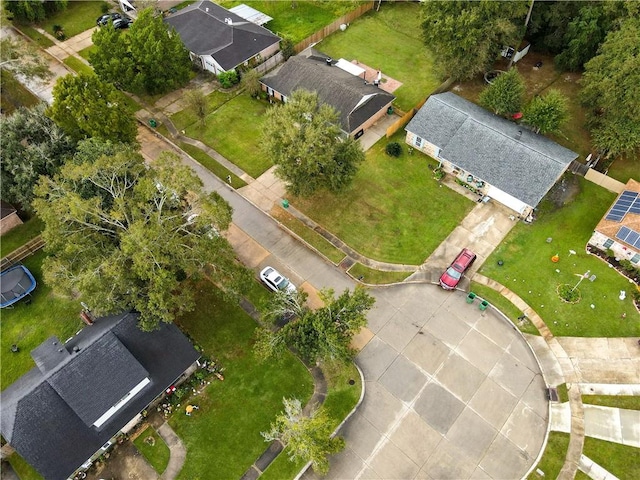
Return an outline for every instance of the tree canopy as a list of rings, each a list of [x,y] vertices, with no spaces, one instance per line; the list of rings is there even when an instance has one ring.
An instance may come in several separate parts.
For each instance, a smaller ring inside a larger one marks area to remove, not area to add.
[[[482,91],[479,97],[479,103],[485,107],[492,110],[499,115],[511,115],[521,110],[525,91],[525,86],[523,78],[518,72],[516,66],[498,76],[495,80]]]
[[[35,77],[45,79],[51,76],[50,68],[38,48],[31,44],[21,39],[17,38],[5,37],[0,40],[0,68],[22,76],[27,78],[31,78]]]
[[[435,54],[437,66],[445,76],[458,80],[467,79],[487,70],[498,57],[503,47],[520,41],[529,2],[521,0],[506,2],[497,2],[488,0],[447,2],[435,0],[427,0],[422,3],[422,29],[425,45]]]
[[[19,207],[24,210],[31,211],[31,203],[34,197],[34,188],[40,175],[51,176],[57,172],[62,164],[73,155],[75,148],[75,143],[61,128],[45,115],[45,105],[41,104],[30,109],[22,107],[9,116],[0,116],[0,143],[2,147],[2,160],[0,164],[2,195],[2,199]]]
[[[67,6],[69,0],[12,0],[3,2],[4,8],[13,15],[16,20],[27,23],[34,22],[38,22],[43,20],[49,15],[58,11],[64,10]]]
[[[135,141],[137,133],[137,123],[135,119],[133,109],[126,101],[124,94],[116,89],[112,84],[101,80],[95,74],[81,74],[79,75],[69,75],[59,78],[53,90],[54,101],[48,112],[49,116],[71,136],[77,140],[89,137],[105,140],[119,141],[127,143],[131,143]]]
[[[152,8],[147,8],[139,13],[137,20],[131,26],[127,35],[123,35],[110,24],[96,30],[91,38],[97,50],[90,55],[90,62],[98,76],[103,80],[114,84],[125,90],[137,93],[144,93],[152,95],[165,93],[185,85],[189,80],[191,65],[188,52],[181,41],[180,36],[163,21],[161,16],[154,16]]]
[[[558,132],[563,124],[567,121],[569,116],[568,105],[568,99],[561,93],[557,90],[551,89],[543,96],[538,96],[534,97],[524,110],[523,122],[535,129],[536,133],[554,133]]]
[[[640,146],[640,63],[640,17],[630,17],[622,22],[620,29],[608,34],[597,55],[586,64],[582,84],[581,98],[584,105],[589,108],[588,115],[588,125],[591,129],[592,139],[596,147],[607,150],[613,155],[636,152]]]
[[[330,105],[320,104],[316,93],[303,90],[296,90],[284,105],[276,106],[268,111],[263,134],[263,147],[265,153],[277,167],[276,174],[286,182],[287,190],[296,195],[310,195],[319,189],[326,188],[334,192],[343,189],[351,183],[357,171],[358,164],[364,160],[364,153],[358,143],[351,138],[340,138],[341,132],[338,126],[338,114]]]
[[[107,143],[91,140],[81,142],[78,155],[52,178],[42,178],[36,190],[38,198],[34,202],[37,213],[45,223],[44,238],[50,255],[44,262],[45,281],[60,295],[79,295],[97,315],[105,315],[133,309],[141,313],[140,325],[144,330],[154,329],[160,321],[171,322],[178,316],[194,308],[193,281],[208,275],[227,295],[236,295],[250,278],[245,268],[239,264],[229,243],[221,234],[231,222],[231,207],[216,193],[204,193],[200,181],[188,167],[181,165],[176,155],[165,152],[150,166],[145,165],[141,155],[128,145]]]

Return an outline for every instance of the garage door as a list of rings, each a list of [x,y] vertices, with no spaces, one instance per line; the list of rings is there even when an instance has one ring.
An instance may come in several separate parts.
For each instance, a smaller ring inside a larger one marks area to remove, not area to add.
[[[487,193],[488,196],[517,212],[520,214],[524,213],[528,207],[528,205],[512,196],[497,188],[492,186],[490,186]]]

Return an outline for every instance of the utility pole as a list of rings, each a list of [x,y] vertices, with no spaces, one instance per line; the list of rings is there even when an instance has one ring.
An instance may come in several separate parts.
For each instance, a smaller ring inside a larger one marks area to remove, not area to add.
[[[526,35],[526,30],[531,17],[532,11],[535,1],[536,0],[531,0],[531,3],[525,20],[524,29],[524,35]],[[517,54],[518,50],[518,48],[521,42],[520,42],[514,47],[514,52],[510,60],[508,65],[507,70],[510,70],[514,62],[515,55]]]

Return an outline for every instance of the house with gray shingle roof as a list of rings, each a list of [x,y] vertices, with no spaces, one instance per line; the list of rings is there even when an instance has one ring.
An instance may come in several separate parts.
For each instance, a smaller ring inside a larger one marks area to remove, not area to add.
[[[0,396],[2,407],[0,422],[1,434],[13,448],[47,480],[60,480],[72,477],[77,471],[89,468],[92,462],[109,448],[119,434],[131,428],[139,421],[141,412],[170,386],[178,382],[194,369],[199,355],[190,342],[175,325],[162,323],[157,331],[143,332],[137,326],[137,314],[127,313],[98,319],[65,342],[61,342],[57,337],[51,337],[30,353],[36,366],[4,390]]]
[[[532,211],[565,171],[578,154],[522,126],[498,116],[469,101],[452,93],[448,92],[431,96],[406,127],[406,143],[440,162],[444,171],[453,175],[484,198],[498,201],[516,212],[520,217],[527,218]]]
[[[165,22],[176,30],[185,46],[189,51],[192,60],[198,62],[204,69],[216,74],[232,70],[239,66],[266,59],[276,54],[279,50],[279,43],[281,39],[265,28],[249,21],[232,12],[208,0],[203,0],[181,9],[165,18]]]
[[[333,107],[339,114],[339,125],[344,132],[357,138],[386,114],[393,101],[395,96],[367,82],[362,78],[335,66],[335,62],[312,49],[309,56],[299,55],[291,57],[277,70],[260,78],[263,88],[269,96],[284,102],[295,90],[300,89],[316,92],[320,101]]]

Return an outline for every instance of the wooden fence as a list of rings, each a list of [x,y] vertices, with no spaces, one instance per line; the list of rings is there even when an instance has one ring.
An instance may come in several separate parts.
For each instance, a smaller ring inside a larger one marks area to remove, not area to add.
[[[330,24],[324,27],[294,46],[294,48],[296,55],[311,45],[320,41],[329,35],[337,31],[340,27],[340,25],[350,23],[372,9],[374,6],[374,1],[370,1],[357,7],[357,8],[339,18]]]
[[[259,75],[263,75],[274,68],[285,60],[282,52],[278,52],[272,56],[267,59],[262,63],[256,66],[254,69]]]
[[[18,263],[27,257],[44,247],[45,243],[41,236],[38,236],[0,260],[0,272]]]
[[[386,138],[389,138],[399,130],[408,124],[418,111],[425,103],[428,97],[419,102],[418,104],[407,112],[402,115],[402,117],[393,124],[387,128],[386,133]]]

